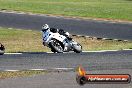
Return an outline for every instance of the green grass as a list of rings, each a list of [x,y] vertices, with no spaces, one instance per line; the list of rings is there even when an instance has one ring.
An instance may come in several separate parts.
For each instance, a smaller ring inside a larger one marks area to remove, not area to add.
[[[12,78],[17,77],[23,77],[34,76],[40,74],[45,74],[47,72],[43,71],[20,71],[12,72],[8,71],[6,72],[0,72],[0,79]]]
[[[43,46],[42,41],[42,37],[41,32],[28,30],[20,30],[12,29],[0,28],[0,42],[5,46],[6,50],[6,52],[47,52],[51,50],[45,46]],[[82,45],[83,49],[83,50],[87,51],[104,50],[117,50],[128,49],[132,49],[132,41],[125,42],[121,41],[105,40],[99,40],[87,38],[79,37],[73,37],[73,39],[80,43]]]
[[[101,18],[114,19],[127,20],[131,20],[132,22],[132,0],[0,0],[0,9],[14,10],[18,11],[31,12],[35,13],[50,14],[58,15],[71,16],[81,17],[92,18]]]
[[[0,41],[3,45],[4,43],[5,49],[6,47],[6,52],[37,52],[35,51],[40,52],[46,51],[45,52],[49,51],[49,50],[48,48],[43,46],[42,44],[42,40],[41,33],[37,31],[25,30],[18,30],[12,29],[0,28]]]

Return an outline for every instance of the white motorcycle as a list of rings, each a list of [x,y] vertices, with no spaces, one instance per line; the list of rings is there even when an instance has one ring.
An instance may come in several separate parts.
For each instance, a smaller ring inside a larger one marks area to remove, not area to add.
[[[58,52],[56,53],[61,53],[66,52],[73,51],[77,53],[83,52],[82,51],[82,46],[78,43],[73,40],[69,41],[71,40],[68,40],[66,36],[62,35],[61,36],[58,32],[56,33],[51,32],[48,28],[48,30],[42,32],[44,33],[43,36],[43,41],[44,45],[45,45],[50,48],[51,48],[51,51],[55,53]]]

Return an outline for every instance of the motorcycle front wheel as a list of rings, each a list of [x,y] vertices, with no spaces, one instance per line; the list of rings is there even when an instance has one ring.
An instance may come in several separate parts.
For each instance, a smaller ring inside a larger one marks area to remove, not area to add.
[[[49,45],[51,49],[51,51],[55,53],[55,52],[59,53],[63,53],[63,48],[62,43],[55,39],[53,39],[49,44]]]
[[[82,51],[82,47],[78,42],[77,44],[73,44],[73,45],[74,50],[73,48],[74,52],[79,53],[83,52]]]

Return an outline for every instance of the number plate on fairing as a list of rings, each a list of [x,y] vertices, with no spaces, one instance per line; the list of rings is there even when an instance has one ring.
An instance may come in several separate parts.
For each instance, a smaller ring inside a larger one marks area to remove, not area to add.
[[[45,32],[43,38],[44,41],[46,41],[49,37],[51,34],[49,32]]]

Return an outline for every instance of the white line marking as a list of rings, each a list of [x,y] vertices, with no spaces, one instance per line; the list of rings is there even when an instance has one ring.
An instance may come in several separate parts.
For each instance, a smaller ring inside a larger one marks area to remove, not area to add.
[[[125,50],[123,51],[127,50],[132,51],[132,49],[125,49],[121,50],[106,50],[94,51],[81,51],[84,52],[112,52],[121,51]],[[24,53],[5,53],[3,54],[10,55],[20,55]],[[75,53],[72,51],[68,52],[63,52],[66,53]],[[45,52],[48,53],[54,53],[52,52]],[[40,70],[41,70],[41,69],[40,68]]]
[[[121,51],[119,50],[100,50],[103,52],[114,51]]]
[[[55,53],[53,52],[45,52],[48,53]]]
[[[124,49],[122,50],[127,50],[132,51],[132,49]]]
[[[87,52],[85,53],[90,52],[103,52],[101,51],[81,51],[83,52]]]
[[[16,72],[21,70],[3,70],[5,71],[12,72]]]
[[[81,51],[84,52],[104,52],[115,51],[121,51],[119,50],[101,50],[99,51]]]
[[[33,70],[38,71],[48,70],[46,69],[30,69],[28,70],[32,70],[35,71]]]
[[[106,50],[94,51],[81,51],[84,52],[112,52],[110,51],[114,52],[118,51],[122,51],[125,50],[123,51],[127,50],[132,51],[132,49],[124,49],[122,50]]]
[[[54,68],[52,69],[59,70],[71,70],[75,68]]]
[[[24,71],[49,71],[47,70],[51,71],[54,70],[52,71],[59,70],[57,71],[62,70],[74,70],[74,68],[49,68],[45,69],[27,69],[15,70],[10,70],[12,69],[8,70],[10,69],[0,70],[1,71],[7,72],[11,72]]]
[[[23,53],[5,53],[3,54],[10,55],[18,55]]]

